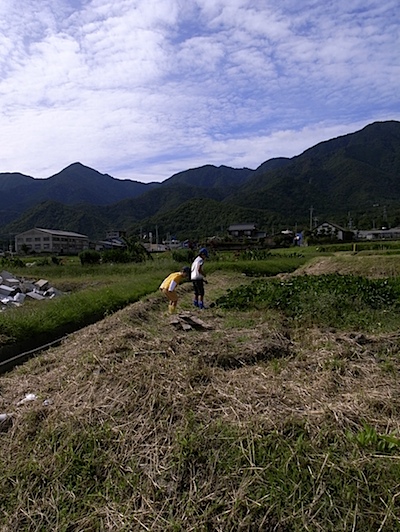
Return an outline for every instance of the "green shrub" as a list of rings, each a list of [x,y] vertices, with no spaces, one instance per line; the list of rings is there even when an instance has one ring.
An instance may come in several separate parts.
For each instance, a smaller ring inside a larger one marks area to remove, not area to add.
[[[259,250],[253,249],[255,250],[246,250],[241,252],[239,256],[240,260],[264,260],[268,258],[272,255],[270,251],[268,250]]]
[[[142,245],[136,242],[131,243],[127,248],[123,249],[115,249],[107,250],[102,253],[101,259],[103,263],[115,263],[124,264],[132,262],[136,263],[143,262],[148,259],[152,259],[151,255],[147,251]]]
[[[79,258],[81,262],[82,265],[86,265],[86,264],[90,265],[99,264],[101,259],[101,257],[100,253],[94,250],[85,250],[79,254]]]
[[[22,260],[17,257],[13,257],[9,256],[10,257],[3,257],[0,262],[1,266],[10,268],[9,267],[14,268],[12,267],[18,268],[16,267],[24,268],[25,264]]]
[[[127,263],[131,262],[131,258],[129,254],[126,250],[118,249],[113,249],[111,250],[107,250],[103,252],[101,258],[103,263]]]

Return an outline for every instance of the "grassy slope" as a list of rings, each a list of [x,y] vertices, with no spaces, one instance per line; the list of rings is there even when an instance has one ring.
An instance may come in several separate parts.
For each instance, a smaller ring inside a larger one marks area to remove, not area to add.
[[[274,311],[223,311],[215,307],[200,315],[211,328],[185,331],[170,324],[164,300],[156,294],[70,336],[61,347],[50,350],[0,378],[0,412],[13,413],[0,427],[0,493],[0,530],[139,530],[193,530],[360,531],[400,529],[398,500],[400,468],[398,439],[400,418],[399,350],[397,332],[376,335],[311,328],[305,330]],[[209,302],[230,287],[247,279],[216,270],[206,288]],[[181,309],[191,310],[190,285],[181,287]],[[36,393],[37,400],[17,407],[16,403],[28,393]]]

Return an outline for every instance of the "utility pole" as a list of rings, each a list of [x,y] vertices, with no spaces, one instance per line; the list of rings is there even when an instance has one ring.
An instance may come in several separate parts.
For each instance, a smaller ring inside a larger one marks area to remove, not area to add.
[[[348,227],[351,231],[352,230],[353,222],[352,220],[350,210],[348,213]]]
[[[313,227],[313,215],[314,209],[312,205],[309,210],[310,212],[310,231],[312,231]]]

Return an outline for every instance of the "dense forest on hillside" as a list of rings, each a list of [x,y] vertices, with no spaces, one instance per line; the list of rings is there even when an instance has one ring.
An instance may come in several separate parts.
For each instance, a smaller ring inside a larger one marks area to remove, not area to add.
[[[320,143],[293,158],[275,158],[264,162],[255,170],[208,165],[178,173],[161,183],[146,184],[118,180],[76,163],[48,179],[38,180],[19,174],[0,174],[0,241],[9,241],[16,234],[35,227],[73,231],[88,235],[91,240],[104,238],[106,230],[121,229],[133,235],[157,227],[162,239],[171,233],[180,238],[202,238],[215,235],[226,235],[227,227],[232,223],[255,223],[268,234],[288,228],[312,229],[317,223],[328,220],[347,228],[370,229],[377,227],[391,227],[400,225],[400,123],[395,121],[373,123],[359,131]]]

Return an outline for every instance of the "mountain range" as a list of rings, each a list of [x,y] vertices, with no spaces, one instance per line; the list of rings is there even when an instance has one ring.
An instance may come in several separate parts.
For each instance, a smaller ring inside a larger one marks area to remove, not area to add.
[[[226,232],[228,224],[249,222],[256,223],[268,232],[288,227],[309,228],[321,221],[328,219],[339,224],[368,229],[375,225],[398,225],[400,221],[400,121],[374,122],[359,131],[322,142],[291,158],[275,158],[267,160],[255,169],[207,165],[178,173],[160,183],[142,183],[138,181],[116,179],[77,162],[46,179],[38,179],[19,173],[0,173],[0,240],[10,239],[16,234],[35,227],[73,231],[88,235],[91,240],[102,239],[108,229],[121,229],[136,234],[157,230],[162,239],[168,234],[183,238],[200,238]]]

